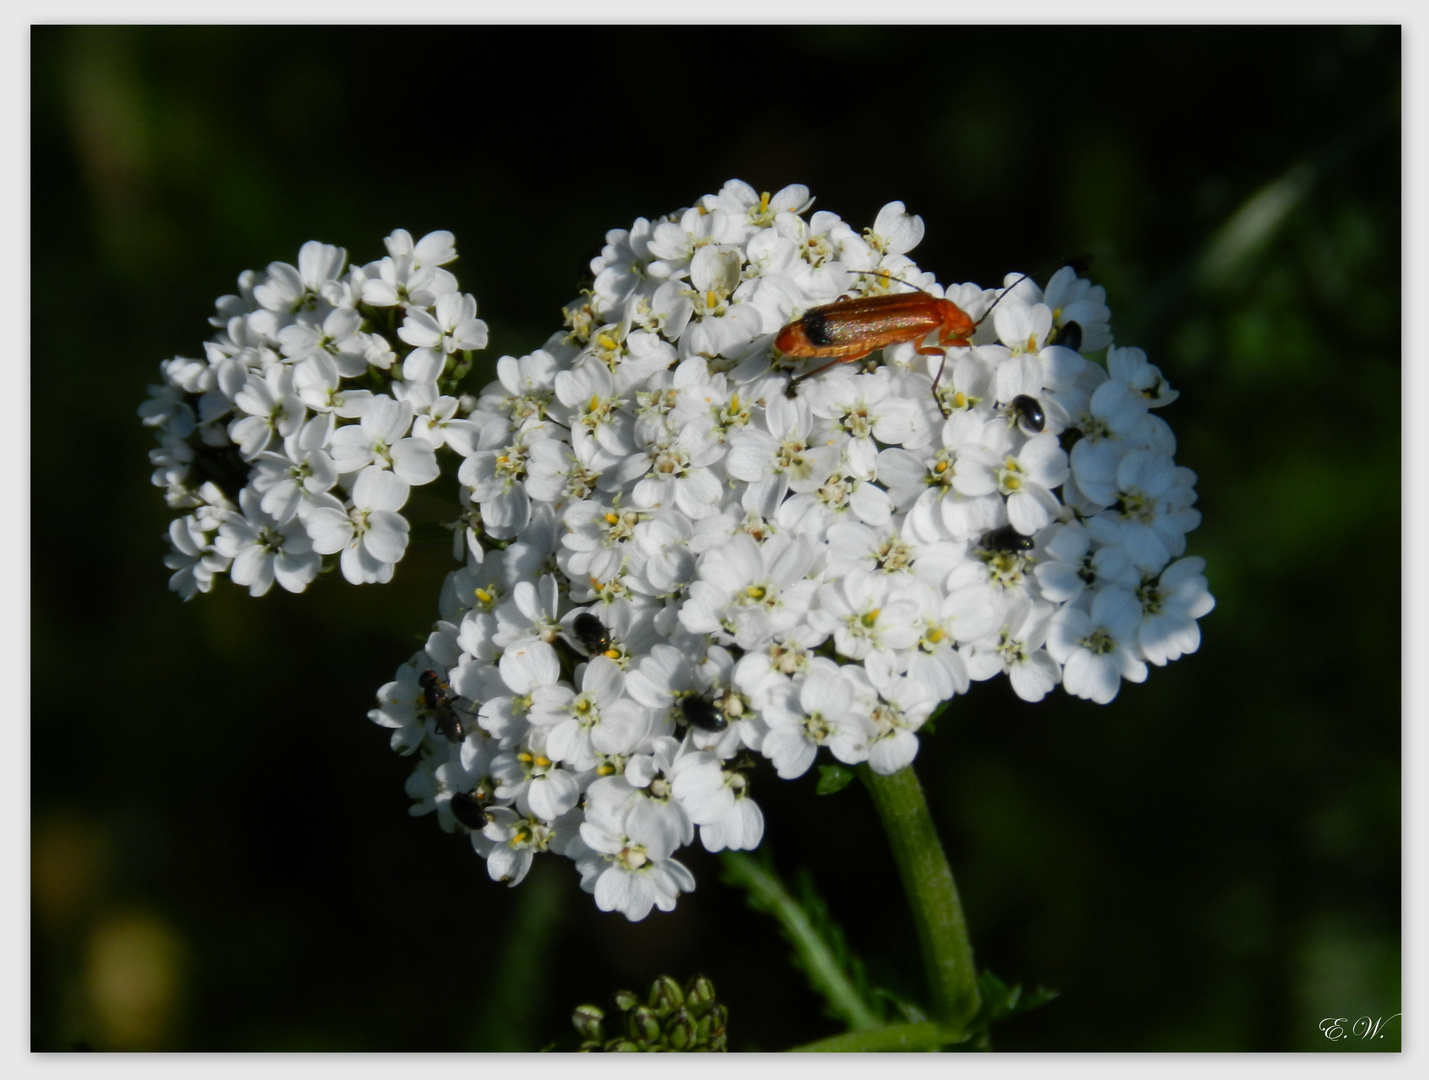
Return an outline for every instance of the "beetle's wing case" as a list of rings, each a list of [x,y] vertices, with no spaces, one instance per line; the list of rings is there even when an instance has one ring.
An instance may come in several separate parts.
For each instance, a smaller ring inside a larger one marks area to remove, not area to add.
[[[886,345],[915,339],[937,330],[941,324],[940,300],[922,293],[903,293],[860,298],[838,302],[812,309],[801,320],[805,334],[822,355],[834,355],[842,351],[868,351]]]

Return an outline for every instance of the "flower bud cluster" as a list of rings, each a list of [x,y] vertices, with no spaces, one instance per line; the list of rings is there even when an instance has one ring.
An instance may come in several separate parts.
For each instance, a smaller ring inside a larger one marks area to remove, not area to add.
[[[368,265],[347,267],[345,250],[313,241],[300,249],[297,266],[275,261],[262,273],[247,271],[239,277],[240,294],[220,297],[203,359],[177,358],[161,363],[162,380],[138,413],[156,431],[161,445],[151,452],[154,485],[164,489],[169,507],[187,512],[170,524],[170,587],[186,598],[211,589],[215,576],[225,572],[257,597],[276,582],[289,591],[302,592],[322,568],[323,556],[337,556],[345,579],[353,583],[386,582],[407,548],[409,525],[400,512],[413,486],[429,483],[441,473],[436,454],[445,444],[464,457],[473,450],[475,427],[457,415],[458,399],[446,393],[488,338],[473,297],[459,293],[454,275],[440,267],[457,257],[450,232],[434,232],[417,241],[400,229],[386,239],[387,256]]]
[[[727,1048],[728,1009],[716,1001],[714,984],[705,976],[695,976],[682,988],[671,976],[665,975],[654,980],[644,1002],[632,991],[617,991],[615,1002],[622,1015],[618,1034],[611,1035],[607,1028],[605,1011],[594,1005],[583,1005],[574,1010],[572,1022],[581,1038],[579,1050],[583,1052],[724,1052]]]
[[[823,747],[839,761],[890,774],[914,760],[920,730],[938,706],[978,681],[1005,674],[1019,697],[1035,702],[1056,686],[1099,703],[1200,643],[1196,620],[1213,607],[1200,559],[1183,557],[1186,533],[1198,524],[1193,473],[1174,463],[1175,437],[1155,411],[1177,397],[1139,349],[1115,347],[1103,290],[1064,267],[1043,288],[1024,275],[1007,275],[1001,287],[940,286],[906,256],[923,235],[923,221],[892,202],[862,234],[812,203],[802,186],[762,195],[736,180],[694,207],[608,233],[591,289],[566,309],[565,327],[531,355],[504,358],[469,414],[477,436],[458,473],[466,505],[466,565],[449,576],[429,641],[382,690],[371,719],[392,729],[393,748],[419,757],[408,783],[416,814],[435,812],[443,828],[467,833],[494,879],[517,884],[542,851],[571,857],[599,907],[639,919],[695,885],[675,853],[696,837],[711,851],[756,847],[764,822],[748,791],[750,763],[763,756],[784,779],[804,775]],[[918,289],[980,321],[969,343],[932,356],[910,339],[791,386],[791,376],[826,362],[782,355],[772,345],[779,329],[820,304]]]

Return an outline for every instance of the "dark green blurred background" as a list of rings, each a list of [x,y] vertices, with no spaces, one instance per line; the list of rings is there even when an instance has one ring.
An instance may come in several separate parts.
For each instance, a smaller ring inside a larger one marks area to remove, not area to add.
[[[221,588],[186,605],[166,589],[163,496],[148,484],[151,436],[134,415],[163,358],[199,354],[213,302],[236,278],[319,238],[369,261],[391,229],[455,231],[461,281],[491,326],[490,359],[534,349],[556,325],[606,231],[689,204],[734,176],[766,191],[797,181],[857,228],[899,198],[928,225],[916,260],[944,281],[984,281],[1091,251],[1119,344],[1143,346],[1183,396],[1163,413],[1179,436],[1178,462],[1197,470],[1204,525],[1190,537],[1218,600],[1199,651],[1100,707],[1059,696],[1033,707],[986,683],[958,702],[918,761],[965,898],[979,961],[1007,980],[1057,987],[1060,999],[993,1032],[1001,1050],[1397,1050],[1399,1019],[1373,1044],[1322,1037],[1321,1017],[1388,1017],[1400,1010],[1400,34],[1396,28],[942,28],[40,28],[33,31],[32,1028],[35,1049],[378,1050],[536,1049],[568,1029],[569,1009],[655,977],[707,972],[730,1007],[733,1047],[772,1050],[833,1033],[770,923],[747,912],[700,848],[687,852],[699,891],[638,926],[598,911],[559,858],[514,891],[494,885],[465,843],[406,813],[408,767],[364,713],[433,620],[446,551],[413,550],[387,588],[325,580],[301,597]],[[916,993],[917,954],[870,803],[858,787],[826,799],[766,772],[757,792],[781,869],[807,867],[879,980]]]

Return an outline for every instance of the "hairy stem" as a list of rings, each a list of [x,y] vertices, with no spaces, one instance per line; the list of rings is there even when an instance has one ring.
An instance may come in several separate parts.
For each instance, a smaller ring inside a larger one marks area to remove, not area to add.
[[[947,1032],[931,1021],[914,1023],[895,1024],[868,1031],[850,1032],[793,1048],[793,1052],[856,1052],[937,1051],[951,1041]]]
[[[956,1031],[963,1031],[981,1007],[970,940],[955,882],[937,835],[923,791],[911,765],[890,776],[877,775],[866,764],[858,766],[858,774],[870,792],[886,832],[911,907],[922,953],[934,1016],[941,1025]]]

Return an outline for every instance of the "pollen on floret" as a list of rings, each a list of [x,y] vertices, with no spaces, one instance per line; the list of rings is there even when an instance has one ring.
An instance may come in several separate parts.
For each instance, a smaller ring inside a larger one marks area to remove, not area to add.
[[[1117,646],[1115,640],[1102,628],[1096,628],[1093,633],[1079,643],[1095,654],[1104,655],[1115,651]]]
[[[861,616],[860,621],[865,628],[871,628],[876,624],[881,609],[873,609]]]
[[[1136,492],[1124,492],[1118,502],[1117,508],[1124,516],[1130,519],[1144,522],[1155,520],[1155,502]]]
[[[643,848],[630,846],[622,849],[620,853],[616,856],[616,860],[627,870],[639,870],[650,861]]]

